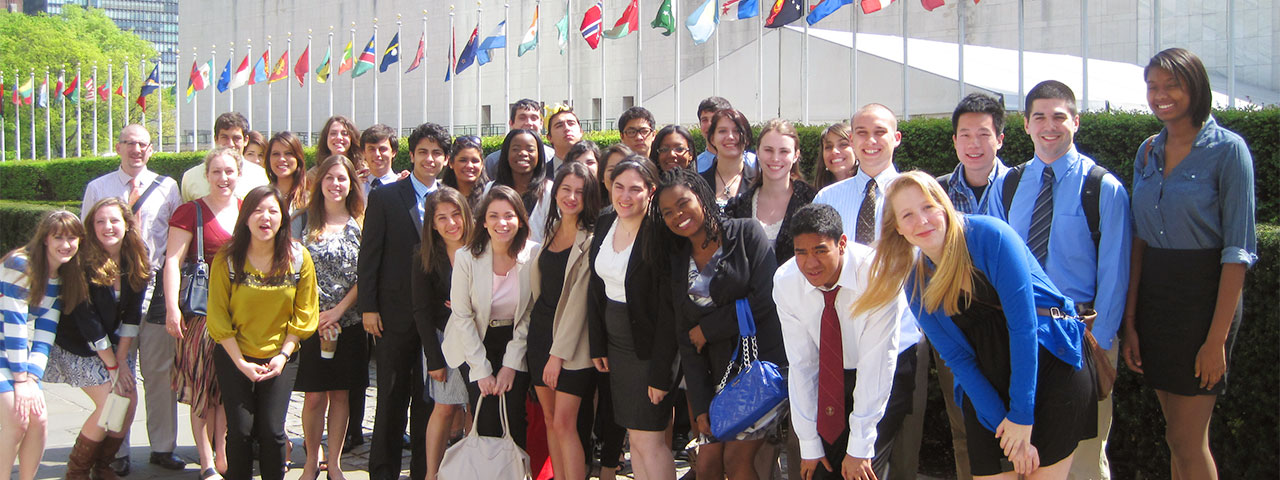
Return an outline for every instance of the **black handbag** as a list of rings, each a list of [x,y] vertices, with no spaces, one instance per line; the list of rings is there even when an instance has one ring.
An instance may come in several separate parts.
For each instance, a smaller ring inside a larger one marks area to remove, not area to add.
[[[182,266],[178,301],[183,317],[202,316],[207,316],[207,311],[209,280],[209,265],[204,261],[203,248],[203,232],[202,209],[197,202],[196,207],[196,226],[195,235],[197,248],[196,252],[196,261]]]

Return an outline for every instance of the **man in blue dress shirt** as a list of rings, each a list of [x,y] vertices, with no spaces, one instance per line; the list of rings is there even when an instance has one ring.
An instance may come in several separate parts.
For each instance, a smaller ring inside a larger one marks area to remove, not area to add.
[[[1128,195],[1118,179],[1110,173],[1104,176],[1099,190],[1098,230],[1100,235],[1096,249],[1082,204],[1082,190],[1087,175],[1096,162],[1076,150],[1073,141],[1079,122],[1074,93],[1062,82],[1047,80],[1032,88],[1025,99],[1026,131],[1033,141],[1035,156],[1025,165],[1007,213],[1003,207],[991,209],[993,215],[1004,219],[1026,240],[1052,282],[1079,307],[1092,307],[1098,314],[1091,331],[1102,348],[1107,349],[1113,367],[1117,360],[1116,336],[1124,311],[1129,278],[1131,239],[1131,223]],[[1109,398],[1098,404],[1098,437],[1080,443],[1076,451],[1069,479],[1110,479],[1105,446],[1111,423],[1111,402]],[[1002,199],[1004,182],[996,182],[991,196]]]

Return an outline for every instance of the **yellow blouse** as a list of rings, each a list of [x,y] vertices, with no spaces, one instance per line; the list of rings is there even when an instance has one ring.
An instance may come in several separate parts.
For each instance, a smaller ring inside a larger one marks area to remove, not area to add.
[[[226,253],[219,253],[211,263],[207,324],[208,334],[216,343],[234,336],[243,356],[257,358],[269,358],[279,353],[287,335],[292,334],[304,339],[312,335],[317,328],[319,308],[315,270],[309,252],[295,242],[294,248],[301,250],[302,261],[299,276],[289,275],[280,280],[268,281],[263,273],[246,261],[244,282],[232,285]]]

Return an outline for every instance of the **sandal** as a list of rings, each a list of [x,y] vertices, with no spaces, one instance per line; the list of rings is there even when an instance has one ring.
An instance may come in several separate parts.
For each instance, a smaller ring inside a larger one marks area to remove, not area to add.
[[[201,480],[223,480],[223,477],[213,468],[205,468],[201,473]]]

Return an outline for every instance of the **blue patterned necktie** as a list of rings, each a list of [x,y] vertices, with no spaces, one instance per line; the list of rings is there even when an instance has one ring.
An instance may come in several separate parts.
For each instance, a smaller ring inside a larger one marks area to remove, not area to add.
[[[1031,222],[1027,238],[1027,245],[1043,268],[1046,264],[1049,240],[1052,225],[1053,209],[1053,189],[1055,178],[1052,168],[1046,165],[1043,171],[1040,189],[1034,205]]]

